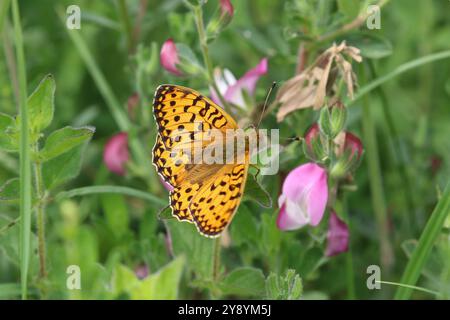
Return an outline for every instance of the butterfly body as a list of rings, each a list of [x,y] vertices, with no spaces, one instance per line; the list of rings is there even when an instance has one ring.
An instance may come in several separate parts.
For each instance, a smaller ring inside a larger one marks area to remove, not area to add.
[[[240,129],[234,119],[221,108],[209,99],[196,91],[185,87],[174,85],[161,85],[156,89],[153,105],[153,113],[158,126],[158,133],[155,145],[153,149],[153,162],[160,176],[173,187],[169,197],[173,215],[179,220],[194,223],[201,234],[210,237],[218,237],[230,223],[241,201],[248,172],[250,154],[255,147],[242,129]],[[234,135],[231,140],[226,135]],[[199,159],[195,158],[199,154]],[[215,139],[211,140],[212,135]]]

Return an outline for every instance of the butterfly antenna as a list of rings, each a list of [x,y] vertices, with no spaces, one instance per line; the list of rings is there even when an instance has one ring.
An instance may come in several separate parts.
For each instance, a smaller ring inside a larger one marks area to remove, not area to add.
[[[263,118],[265,111],[267,107],[268,101],[271,94],[276,85],[276,82],[274,81],[271,86],[266,96],[263,108],[257,125],[256,128],[259,128],[261,122]]]

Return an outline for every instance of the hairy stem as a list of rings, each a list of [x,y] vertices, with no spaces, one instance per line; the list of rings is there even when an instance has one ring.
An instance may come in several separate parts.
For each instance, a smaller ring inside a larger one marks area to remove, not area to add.
[[[37,225],[38,247],[38,251],[40,267],[39,272],[40,278],[46,278],[47,274],[46,269],[46,259],[45,236],[45,188],[43,183],[42,172],[42,167],[40,161],[35,161],[33,165],[34,169],[35,183],[35,187],[37,199],[36,210]],[[36,153],[38,152],[38,148],[37,143],[34,148]]]
[[[203,15],[201,6],[195,6],[193,8],[195,21],[201,47],[202,54],[204,62],[205,67],[207,71],[208,81],[213,88],[219,98],[221,102],[223,107],[227,109],[228,105],[222,94],[219,90],[217,85],[214,80],[213,65],[209,55],[209,52],[203,19]]]

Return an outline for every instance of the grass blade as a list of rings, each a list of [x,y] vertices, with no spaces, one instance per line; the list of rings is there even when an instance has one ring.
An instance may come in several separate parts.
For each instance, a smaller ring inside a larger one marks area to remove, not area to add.
[[[21,282],[21,293],[22,299],[27,299],[27,279],[28,273],[30,252],[31,224],[31,168],[29,142],[28,114],[26,105],[27,97],[26,74],[25,61],[23,47],[23,38],[22,34],[18,1],[14,0],[12,4],[14,31],[14,36],[17,60],[17,70],[19,82],[19,99],[21,121],[20,132],[20,223],[20,260]]]
[[[148,201],[154,204],[166,206],[168,202],[152,194],[139,190],[127,187],[115,186],[107,186],[96,186],[84,187],[61,192],[55,197],[56,200],[60,200],[66,198],[91,194],[106,193],[117,193],[137,197]]]
[[[355,95],[353,100],[348,99],[345,103],[348,106],[352,105],[356,101],[366,94],[370,92],[379,86],[397,76],[403,73],[423,65],[429,63],[448,58],[450,58],[450,50],[446,50],[448,51],[444,51],[428,55],[402,64],[396,68],[391,72],[385,75],[380,77],[373,81],[361,87]]]
[[[417,282],[435,241],[441,231],[445,221],[450,212],[450,183],[448,183],[444,192],[444,193],[436,206],[425,227],[425,228],[420,237],[418,245],[414,251],[406,267],[400,282],[401,283],[408,286],[414,286]],[[396,292],[395,299],[402,300],[409,299],[413,289],[408,287],[400,287]]]
[[[2,33],[4,24],[6,19],[8,10],[9,10],[10,0],[3,0],[0,4],[0,34]]]

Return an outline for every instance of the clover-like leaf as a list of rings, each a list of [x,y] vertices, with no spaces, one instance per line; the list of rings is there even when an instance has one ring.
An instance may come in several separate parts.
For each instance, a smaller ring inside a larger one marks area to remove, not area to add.
[[[19,143],[18,138],[19,136],[15,129],[16,127],[14,118],[4,113],[0,113],[0,148],[8,152],[14,152],[18,151],[18,145]]]
[[[28,98],[27,102],[27,106],[29,114],[29,122],[32,133],[39,133],[50,125],[53,119],[54,109],[54,104],[55,82],[53,76],[50,74],[43,79],[35,90]]]
[[[74,128],[69,126],[55,131],[51,134],[47,138],[43,149],[39,153],[39,157],[42,162],[47,161],[69,151],[75,147],[90,139],[93,135],[96,130],[92,127],[88,127]]]
[[[19,199],[19,186],[20,188],[19,178],[12,178],[4,183],[0,188],[0,202],[17,202]]]

